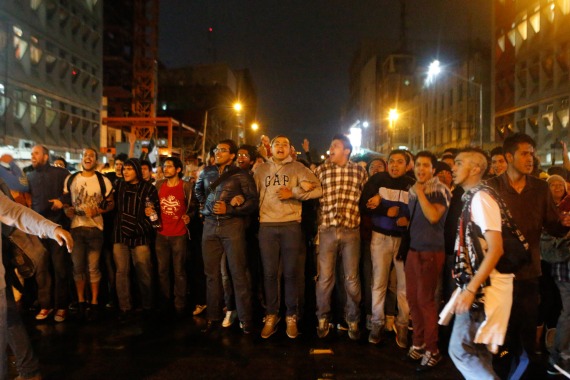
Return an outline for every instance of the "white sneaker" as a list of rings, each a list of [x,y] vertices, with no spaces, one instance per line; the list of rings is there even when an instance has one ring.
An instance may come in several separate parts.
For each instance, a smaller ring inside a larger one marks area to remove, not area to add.
[[[237,311],[233,310],[228,310],[225,315],[224,319],[222,323],[222,327],[226,327],[226,328],[231,326],[235,320],[237,316]]]
[[[193,315],[195,316],[201,314],[207,307],[207,305],[198,305],[200,304],[196,305],[194,312],[193,310]]]

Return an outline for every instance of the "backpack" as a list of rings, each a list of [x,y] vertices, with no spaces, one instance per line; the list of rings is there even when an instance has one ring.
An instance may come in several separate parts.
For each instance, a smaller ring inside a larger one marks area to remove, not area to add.
[[[484,236],[478,226],[471,222],[471,203],[473,194],[480,190],[488,193],[498,204],[501,211],[501,233],[503,241],[503,254],[494,268],[501,273],[515,273],[531,261],[531,255],[528,242],[516,224],[507,206],[497,192],[491,187],[484,185],[480,185],[465,195],[465,202],[462,212],[462,216],[465,221],[473,224],[472,230],[481,238]],[[474,243],[478,239],[473,239]]]
[[[101,192],[103,199],[106,197],[106,187],[103,174],[97,171],[95,171],[101,190]],[[67,193],[71,194],[71,184],[72,186],[73,181],[78,174],[83,173],[80,171],[75,173],[71,174],[67,182]]]

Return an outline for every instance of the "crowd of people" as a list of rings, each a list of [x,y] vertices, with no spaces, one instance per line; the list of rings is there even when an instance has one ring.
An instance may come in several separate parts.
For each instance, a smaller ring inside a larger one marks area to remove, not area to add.
[[[570,201],[567,184],[570,161],[564,144],[564,165],[542,172],[535,156],[535,143],[529,135],[514,133],[489,153],[477,148],[449,149],[439,159],[429,151],[392,150],[385,159],[378,154],[368,162],[351,161],[352,146],[346,135],[334,135],[325,162],[312,161],[307,139],[302,144],[305,157],[298,155],[287,136],[264,137],[258,147],[222,140],[212,150],[204,166],[193,157],[185,164],[177,157],[164,158],[154,178],[151,162],[118,154],[114,159],[114,172],[101,173],[97,150],[84,148],[79,173],[51,164],[48,149],[39,145],[32,148],[31,167],[24,174],[8,154],[0,157],[2,208],[33,209],[37,214],[12,217],[9,210],[0,221],[18,226],[28,233],[40,235],[41,248],[26,252],[33,270],[22,283],[23,269],[6,258],[14,249],[6,240],[3,248],[7,285],[8,315],[16,311],[13,293],[24,292],[24,300],[37,306],[36,321],[66,322],[70,309],[79,320],[92,323],[100,318],[101,303],[117,309],[120,323],[129,323],[138,308],[143,315],[205,315],[204,334],[238,323],[244,335],[259,331],[263,340],[272,337],[284,316],[286,336],[296,339],[307,310],[316,310],[316,336],[326,338],[335,324],[346,329],[350,340],[359,340],[365,330],[369,344],[378,344],[394,331],[396,343],[421,372],[438,366],[447,345],[450,358],[465,378],[499,378],[493,365],[494,358],[508,352],[511,359],[508,379],[520,379],[545,346],[549,351],[548,374],[570,376],[570,265],[567,260],[550,264],[541,259],[540,242],[543,235],[562,240],[570,230]],[[21,378],[39,378],[39,366],[26,336],[12,346]],[[447,325],[455,315],[450,335],[439,325]]]

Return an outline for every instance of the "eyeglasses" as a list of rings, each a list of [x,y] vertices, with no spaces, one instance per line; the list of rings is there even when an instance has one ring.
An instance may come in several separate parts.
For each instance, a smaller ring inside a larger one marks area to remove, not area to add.
[[[228,153],[229,151],[229,149],[225,148],[215,148],[214,151],[214,153]]]
[[[239,153],[238,152],[237,157],[241,157],[250,158],[249,154],[245,153]]]

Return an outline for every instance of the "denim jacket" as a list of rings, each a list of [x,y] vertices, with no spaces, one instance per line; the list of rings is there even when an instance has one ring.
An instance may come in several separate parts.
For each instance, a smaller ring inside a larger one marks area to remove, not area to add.
[[[213,192],[208,191],[210,186],[220,175],[217,165],[212,165],[205,168],[200,174],[195,186],[195,191],[196,197],[201,207],[201,212],[204,217],[220,220],[229,219],[233,217],[244,217],[251,214],[257,210],[258,204],[258,196],[256,186],[254,181],[247,171],[241,169],[226,179],[215,188]],[[216,201],[223,201],[226,205],[226,213],[222,215],[217,215],[213,213],[213,207]],[[235,207],[230,204],[231,199],[240,194],[245,200],[243,203]],[[230,168],[230,164],[223,169],[227,172]]]

